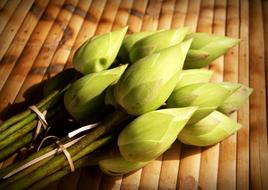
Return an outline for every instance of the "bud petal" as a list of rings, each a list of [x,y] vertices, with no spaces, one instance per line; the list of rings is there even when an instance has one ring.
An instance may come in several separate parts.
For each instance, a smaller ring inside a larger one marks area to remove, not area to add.
[[[246,86],[242,84],[235,84],[239,86],[239,88],[236,88],[230,96],[219,106],[218,110],[223,113],[228,114],[230,114],[236,111],[246,102],[253,91],[253,89]],[[223,83],[225,84],[224,87],[231,86],[233,86],[233,83]]]
[[[220,142],[221,141],[237,131],[242,127],[239,123],[237,123],[225,115],[217,111],[214,111],[209,115],[193,125],[188,125],[179,133],[178,138],[179,140],[185,144],[199,146],[206,146],[213,145]]]
[[[150,162],[130,162],[124,159],[123,157],[119,156],[118,157],[105,159],[100,161],[99,164],[100,169],[106,174],[110,175],[114,175],[114,176],[126,174],[133,171],[137,170],[143,167],[149,163]]]
[[[180,88],[191,84],[198,83],[209,82],[210,78],[212,77],[213,71],[209,70],[201,69],[190,69],[188,70],[183,70],[179,75],[179,79],[174,90],[176,90]]]
[[[74,61],[73,59],[75,69],[76,69],[82,73],[87,74],[95,72],[99,72],[108,68],[109,68],[114,61],[117,55],[125,35],[127,30],[126,26],[125,28],[98,36],[92,38],[86,41],[76,52],[74,56]]]
[[[124,73],[116,85],[114,93],[117,103],[126,110],[129,114],[134,115],[139,115],[156,109],[160,107],[167,99],[173,90],[177,82],[178,78],[177,76],[181,69],[191,41],[186,41],[186,42],[164,49],[163,50],[139,60],[139,61],[131,65]]]
[[[214,35],[205,33],[192,33],[187,36],[188,39],[193,37],[193,42],[190,49],[191,49],[189,56],[187,55],[186,61],[184,67],[185,69],[200,68],[205,66],[211,63],[211,62],[225,53],[231,48],[239,43],[239,41],[241,40],[228,37],[218,35]],[[205,51],[208,55],[209,56],[205,56]],[[191,52],[194,50],[198,50],[199,51]],[[204,56],[203,58],[201,57]]]
[[[93,73],[85,76],[79,79],[75,82],[72,85],[66,92],[64,96],[64,103],[66,108],[71,115],[78,121],[82,122],[88,119],[88,117],[96,111],[100,106],[104,104],[104,90],[110,85],[116,82],[124,71],[128,65],[123,65],[112,69],[108,70],[97,73]]]
[[[133,121],[126,127],[123,129],[118,138],[118,144],[120,151],[121,155],[127,160],[133,162],[146,162],[156,158],[168,149],[176,139],[178,134],[186,124],[191,116],[196,111],[197,107],[186,107],[188,108],[164,109],[155,111],[144,114],[140,116]]]
[[[217,109],[228,96],[230,93],[230,91],[223,87],[219,84],[215,83],[196,83],[198,84],[193,84],[180,88],[172,93],[169,98],[167,102],[167,106],[170,107],[180,107],[195,106],[199,106],[199,108],[196,112],[191,119],[188,124],[191,124],[196,122],[208,115],[213,111]]]
[[[188,28],[185,27],[183,28],[171,30],[166,30],[159,32],[156,33],[146,37],[136,42],[132,47],[129,54],[130,60],[133,63],[140,59],[144,57],[152,54],[161,50],[182,42],[188,32]]]

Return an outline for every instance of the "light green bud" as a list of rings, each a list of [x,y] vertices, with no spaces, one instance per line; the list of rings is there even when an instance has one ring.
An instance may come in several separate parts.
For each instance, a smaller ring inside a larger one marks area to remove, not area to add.
[[[127,30],[126,26],[125,28],[111,32],[98,36],[92,38],[86,41],[76,52],[74,56],[74,60],[73,61],[75,69],[79,71],[84,74],[87,74],[95,72],[99,72],[108,68],[109,68],[114,61],[117,55],[125,35]]]
[[[165,109],[150,112],[142,115],[134,120],[127,126],[123,129],[118,138],[118,144],[120,151],[121,155],[127,160],[133,162],[146,162],[155,159],[167,150],[173,143],[176,139],[178,134],[183,128],[191,117],[194,112],[196,111],[197,107],[189,107],[185,108]]]
[[[130,60],[133,63],[142,58],[146,56],[150,55],[163,49],[177,44],[183,41],[185,37],[188,32],[188,28],[184,27],[184,28],[170,30],[166,30],[159,32],[156,33],[146,37],[136,42],[132,47],[129,54]]]
[[[188,70],[183,70],[179,75],[179,79],[174,90],[176,90],[180,88],[191,84],[198,83],[209,82],[210,78],[211,79],[213,72],[214,71],[203,69],[190,69]]]
[[[205,66],[211,63],[212,61],[226,53],[229,49],[238,44],[240,40],[228,37],[218,35],[214,35],[206,33],[194,33],[187,35],[186,39],[190,39],[193,38],[193,42],[190,47],[189,56],[187,54],[187,56],[184,67],[186,69],[200,68]]]
[[[82,122],[86,121],[91,115],[95,113],[97,109],[104,105],[104,92],[107,87],[117,82],[120,77],[128,65],[122,65],[122,66],[96,73],[89,74],[81,78],[74,82],[71,86],[66,92],[64,96],[64,102],[65,106],[68,111],[77,121]]]
[[[196,122],[200,120],[208,115],[219,107],[223,102],[230,94],[230,90],[227,89],[216,83],[197,83],[195,84],[191,84],[174,91],[172,93],[168,99],[167,102],[167,106],[171,108],[177,107],[198,106],[199,106],[199,108],[196,112],[191,119],[188,124],[191,124]]]
[[[100,161],[99,164],[100,169],[106,174],[115,176],[119,175],[123,175],[128,173],[139,169],[143,167],[149,163],[150,162],[130,162],[126,160],[121,156],[117,156],[119,157],[105,159]]]
[[[129,66],[124,73],[115,87],[114,93],[117,103],[126,110],[129,114],[134,115],[139,115],[147,112],[152,111],[160,107],[167,99],[172,92],[178,80],[178,74],[181,70],[185,57],[190,46],[191,40],[185,42],[162,50],[149,56],[147,56],[135,63]]]
[[[226,114],[230,114],[236,111],[246,102],[253,91],[253,89],[246,86],[242,84],[226,83],[224,83],[224,87],[227,88],[231,88],[228,86],[232,86],[236,85],[240,86],[234,90],[228,98],[226,98],[224,102],[219,106],[218,110],[221,112]]]
[[[188,125],[179,133],[178,138],[179,140],[185,144],[199,146],[207,146],[216,144],[223,140],[237,131],[242,127],[239,123],[237,123],[225,115],[217,111],[214,111],[209,115],[193,125]]]

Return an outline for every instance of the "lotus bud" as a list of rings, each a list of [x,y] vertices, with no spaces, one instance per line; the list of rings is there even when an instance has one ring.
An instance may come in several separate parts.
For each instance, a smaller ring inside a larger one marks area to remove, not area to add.
[[[194,84],[188,85],[187,86],[180,88],[172,93],[168,99],[167,101],[167,105],[169,108],[193,106],[199,106],[199,108],[192,117],[188,124],[192,124],[200,120],[208,115],[219,107],[230,94],[230,90],[227,89],[216,83],[198,83]]]
[[[130,162],[126,160],[121,156],[120,156],[113,158],[109,158],[99,161],[99,166],[102,171],[106,174],[115,176],[119,175],[123,175],[128,173],[139,169],[143,167],[149,163],[150,162]]]
[[[142,39],[136,42],[132,47],[129,54],[130,60],[133,63],[142,58],[146,56],[150,55],[163,49],[174,45],[179,43],[183,41],[185,37],[188,32],[188,28],[184,27],[184,28],[170,30],[166,30],[159,32],[156,33]]]
[[[124,63],[129,62],[129,53],[133,45],[138,41],[148,36],[158,32],[161,31],[161,30],[157,31],[152,31],[140,32],[129,35],[124,38],[122,45],[119,51],[118,56],[120,60],[120,61]]]
[[[209,115],[193,125],[188,125],[179,133],[178,138],[179,140],[185,144],[199,146],[207,146],[216,144],[223,140],[237,131],[242,127],[239,123],[237,123],[225,115],[217,111],[214,111]]]
[[[240,40],[228,37],[218,35],[214,35],[205,33],[194,33],[187,35],[186,39],[188,39],[193,38],[193,42],[191,46],[189,53],[189,57],[187,54],[187,56],[184,67],[186,69],[200,68],[205,66],[209,64],[214,60],[227,52],[229,49],[238,44]]]
[[[67,69],[59,73],[51,78],[50,78],[45,82],[43,90],[44,97],[48,96],[50,94],[54,91],[61,89],[62,89],[73,80],[78,76],[78,72],[75,69],[71,68],[72,69]]]
[[[165,49],[146,57],[131,65],[126,70],[115,87],[114,93],[117,103],[126,110],[129,114],[134,115],[139,115],[147,112],[152,111],[158,108],[165,102],[172,92],[178,80],[178,74],[181,70],[185,57],[190,46],[191,40]]]
[[[179,79],[174,90],[176,90],[180,88],[191,84],[198,83],[209,82],[210,78],[211,79],[213,72],[214,71],[202,69],[190,69],[188,70],[183,70],[179,75]],[[188,57],[188,54],[187,55]]]
[[[98,108],[104,105],[104,92],[107,87],[117,82],[120,77],[128,65],[124,65],[108,70],[97,73],[93,73],[85,76],[81,78],[74,82],[71,86],[66,92],[64,96],[64,102],[65,106],[68,111],[77,121],[82,122],[86,121],[90,115],[95,113]]]
[[[196,110],[198,107],[187,107],[185,108],[163,109],[146,113],[140,116],[134,120],[123,129],[119,135],[118,140],[118,144],[121,155],[127,160],[133,162],[146,162],[155,159],[167,150],[173,143],[176,139],[178,134],[183,128]]]
[[[242,84],[235,84],[240,86],[219,106],[218,110],[223,113],[228,114],[230,114],[236,111],[247,101],[249,96],[250,96],[253,91],[253,89],[246,86]],[[227,89],[227,86],[231,86],[235,85],[232,83],[223,83],[226,85],[224,85]]]
[[[117,55],[125,35],[127,30],[127,26],[125,28],[111,32],[98,36],[92,38],[86,41],[76,52],[74,56],[74,61],[73,59],[75,69],[79,71],[84,74],[87,74],[95,72],[99,72],[108,68],[109,68],[114,61]]]

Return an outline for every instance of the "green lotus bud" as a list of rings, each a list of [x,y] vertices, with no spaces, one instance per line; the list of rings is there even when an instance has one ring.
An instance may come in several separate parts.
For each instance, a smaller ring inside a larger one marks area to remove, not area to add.
[[[118,175],[123,175],[128,173],[139,169],[143,167],[149,163],[150,162],[130,162],[126,160],[121,156],[117,156],[119,157],[105,159],[100,161],[99,164],[100,169],[106,174],[111,175],[117,176]]]
[[[50,78],[45,82],[43,90],[44,97],[48,96],[50,94],[54,91],[61,89],[62,89],[74,79],[78,74],[78,73],[75,69],[71,68],[72,69],[67,69],[59,73],[51,78]]]
[[[179,140],[185,144],[191,145],[202,146],[206,146],[213,145],[221,141],[237,131],[242,127],[239,123],[237,123],[225,115],[217,111],[214,111],[209,115],[193,125],[188,125],[179,133],[178,138]]]
[[[200,68],[205,66],[209,64],[214,60],[224,54],[231,48],[239,43],[239,41],[241,40],[228,37],[218,35],[214,35],[205,33],[194,33],[187,35],[186,39],[188,39],[193,38],[193,42],[191,45],[191,51],[189,51],[189,57],[187,54],[187,56],[184,67],[185,69]],[[209,55],[204,55],[207,53]]]
[[[129,62],[129,53],[133,45],[138,41],[142,39],[159,31],[148,31],[144,32],[140,32],[129,35],[124,38],[122,45],[119,51],[118,56],[121,62],[125,62],[123,63]]]
[[[130,60],[133,63],[142,58],[146,56],[150,55],[163,49],[174,45],[179,43],[183,41],[185,37],[188,32],[188,28],[184,27],[184,28],[170,30],[166,30],[159,32],[156,33],[142,39],[136,42],[132,47],[129,54]]]
[[[179,75],[179,79],[174,90],[176,90],[182,87],[192,84],[196,83],[209,82],[210,78],[212,77],[213,71],[209,70],[201,69],[190,69],[188,70],[183,70]],[[188,57],[188,54],[187,55]]]
[[[92,38],[86,41],[76,52],[74,56],[74,61],[73,59],[75,69],[79,71],[84,74],[87,74],[95,72],[99,72],[108,68],[109,68],[114,61],[117,55],[125,35],[127,30],[127,26],[125,28],[111,32],[98,36]]]
[[[253,89],[246,86],[242,84],[235,84],[239,86],[236,90],[234,90],[232,94],[219,106],[218,110],[223,113],[228,114],[230,114],[237,110],[246,102],[253,91]],[[224,87],[229,88],[226,86],[231,86],[234,84],[232,83],[225,83]]]
[[[181,70],[186,55],[190,45],[191,41],[186,41],[186,42],[167,48],[149,56],[147,56],[135,63],[131,65],[124,73],[115,87],[114,93],[117,103],[126,110],[129,114],[134,115],[139,115],[147,112],[152,111],[160,107],[167,99],[173,90],[177,82],[178,78],[178,74]]]
[[[107,70],[97,73],[93,73],[85,76],[79,79],[71,85],[71,86],[66,92],[64,96],[64,103],[66,108],[71,115],[78,121],[82,122],[87,120],[90,115],[95,113],[98,108],[104,105],[104,92],[107,87],[116,82],[124,71],[128,65],[123,65],[113,69]]]
[[[188,107],[186,108],[164,109],[150,112],[140,116],[134,120],[127,126],[123,129],[118,138],[118,144],[120,151],[121,155],[127,160],[133,162],[146,162],[155,159],[167,150],[173,143],[176,139],[179,133],[186,124],[194,112],[196,111],[197,107]]]
[[[177,107],[198,106],[199,106],[199,108],[192,117],[188,124],[190,124],[194,123],[200,120],[208,115],[219,107],[223,102],[230,94],[230,90],[227,89],[216,83],[197,83],[195,84],[187,85],[187,86],[180,88],[172,93],[169,98],[167,102],[167,106],[171,108]]]

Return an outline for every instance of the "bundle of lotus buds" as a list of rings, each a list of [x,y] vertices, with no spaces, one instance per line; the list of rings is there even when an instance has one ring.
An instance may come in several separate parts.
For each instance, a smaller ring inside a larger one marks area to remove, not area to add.
[[[245,85],[227,82],[217,83],[210,82],[213,72],[204,68],[200,69],[225,53],[240,41],[236,39],[203,33],[192,33],[185,27],[177,29],[143,32],[127,35],[127,27],[91,38],[87,41],[76,51],[73,61],[74,69],[67,70],[46,81],[44,88],[44,99],[25,111],[3,122],[0,126],[0,157],[2,161],[23,147],[29,148],[38,147],[36,152],[30,151],[24,159],[16,162],[0,170],[0,189],[41,189],[78,168],[91,165],[98,165],[103,172],[110,175],[122,175],[143,167],[167,151],[177,139],[183,143],[198,146],[208,146],[218,143],[239,130],[242,126],[227,116],[238,110],[248,99],[253,90]],[[61,128],[53,123],[54,119],[72,127]],[[45,127],[54,129],[50,133]],[[60,116],[59,112],[65,113]]]

